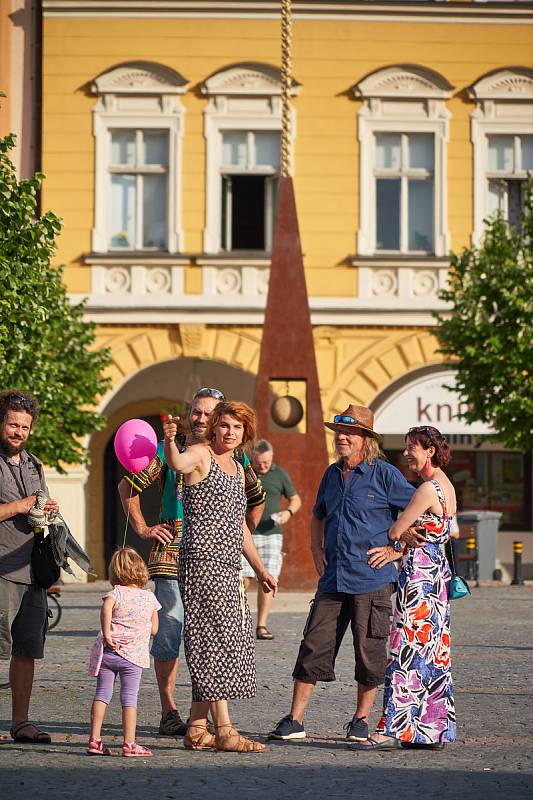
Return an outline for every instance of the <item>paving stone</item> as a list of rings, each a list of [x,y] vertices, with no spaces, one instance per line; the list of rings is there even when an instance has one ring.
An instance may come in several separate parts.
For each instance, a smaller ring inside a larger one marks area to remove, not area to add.
[[[306,715],[307,740],[290,743],[271,742],[264,754],[248,755],[185,751],[181,741],[157,736],[159,705],[153,668],[144,672],[140,694],[138,740],[154,750],[154,758],[124,759],[120,756],[122,740],[118,691],[109,708],[104,730],[107,743],[117,755],[113,758],[90,758],[86,756],[89,711],[94,691],[94,680],[86,675],[87,654],[98,628],[100,592],[70,588],[62,594],[63,616],[59,626],[49,634],[45,660],[37,667],[31,715],[54,735],[52,745],[18,745],[10,741],[0,744],[0,775],[3,798],[45,797],[93,800],[103,793],[112,798],[174,800],[232,796],[252,798],[268,795],[271,800],[316,797],[369,799],[394,797],[400,800],[428,793],[435,798],[486,800],[510,797],[517,800],[533,797],[533,592],[530,587],[488,587],[475,588],[470,598],[452,604],[452,654],[459,738],[442,752],[411,751],[368,754],[349,751],[343,739],[343,727],[354,711],[353,653],[348,636],[339,654],[336,683],[318,685]],[[291,673],[306,615],[307,598],[286,596],[268,622],[276,638],[270,642],[257,642],[258,692],[256,699],[232,703],[233,720],[242,732],[262,738],[289,709],[292,688]],[[177,694],[181,714],[186,715],[190,692],[189,678],[184,664],[180,667]],[[9,725],[9,691],[0,691],[0,729],[7,733]],[[372,717],[378,721],[380,696]]]

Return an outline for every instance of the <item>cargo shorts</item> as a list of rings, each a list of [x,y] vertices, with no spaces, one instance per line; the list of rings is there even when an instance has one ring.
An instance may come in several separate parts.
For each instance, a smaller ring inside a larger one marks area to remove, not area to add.
[[[390,632],[392,611],[391,598],[394,585],[388,584],[373,592],[359,595],[318,592],[312,602],[293,674],[294,679],[309,682],[335,680],[335,660],[349,624],[351,626],[355,659],[355,681],[369,687],[377,687],[384,682],[387,659],[387,645]]]
[[[45,638],[48,627],[48,609],[46,589],[40,587],[12,582],[0,577],[0,659],[9,659],[11,655],[40,659],[44,658],[44,650]]]

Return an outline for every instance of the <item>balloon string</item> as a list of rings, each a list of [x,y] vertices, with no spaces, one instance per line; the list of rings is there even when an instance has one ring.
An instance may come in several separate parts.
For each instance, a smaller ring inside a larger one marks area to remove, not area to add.
[[[133,485],[134,484],[130,483],[130,493],[129,500],[127,506],[127,511],[126,520],[123,538],[122,549],[126,548],[125,547],[127,533],[130,513],[130,502],[132,497]]]

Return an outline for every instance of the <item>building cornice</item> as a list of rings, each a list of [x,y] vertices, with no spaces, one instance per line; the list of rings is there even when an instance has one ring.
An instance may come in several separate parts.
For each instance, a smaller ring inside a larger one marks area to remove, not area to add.
[[[293,0],[293,17],[298,19],[344,20],[355,19],[372,21],[423,22],[440,21],[491,24],[502,22],[509,24],[531,24],[533,20],[533,2],[440,2],[436,0],[423,2],[382,2],[343,0],[328,2],[321,0]],[[272,0],[42,0],[43,13],[46,18],[61,17],[222,18],[259,19],[280,19],[280,3]]]

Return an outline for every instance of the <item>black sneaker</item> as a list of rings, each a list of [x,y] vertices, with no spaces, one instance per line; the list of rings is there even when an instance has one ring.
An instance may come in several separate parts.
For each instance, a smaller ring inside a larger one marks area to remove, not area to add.
[[[174,709],[169,711],[160,721],[159,731],[159,735],[168,736],[184,736],[187,731],[187,725],[180,716],[178,711]]]
[[[281,740],[303,739],[306,738],[306,733],[304,727],[289,714],[279,721],[275,729],[268,734],[268,739]]]
[[[351,721],[347,723],[344,727],[346,731],[346,740],[354,742],[365,742],[368,738],[368,722],[363,718],[354,716]]]

